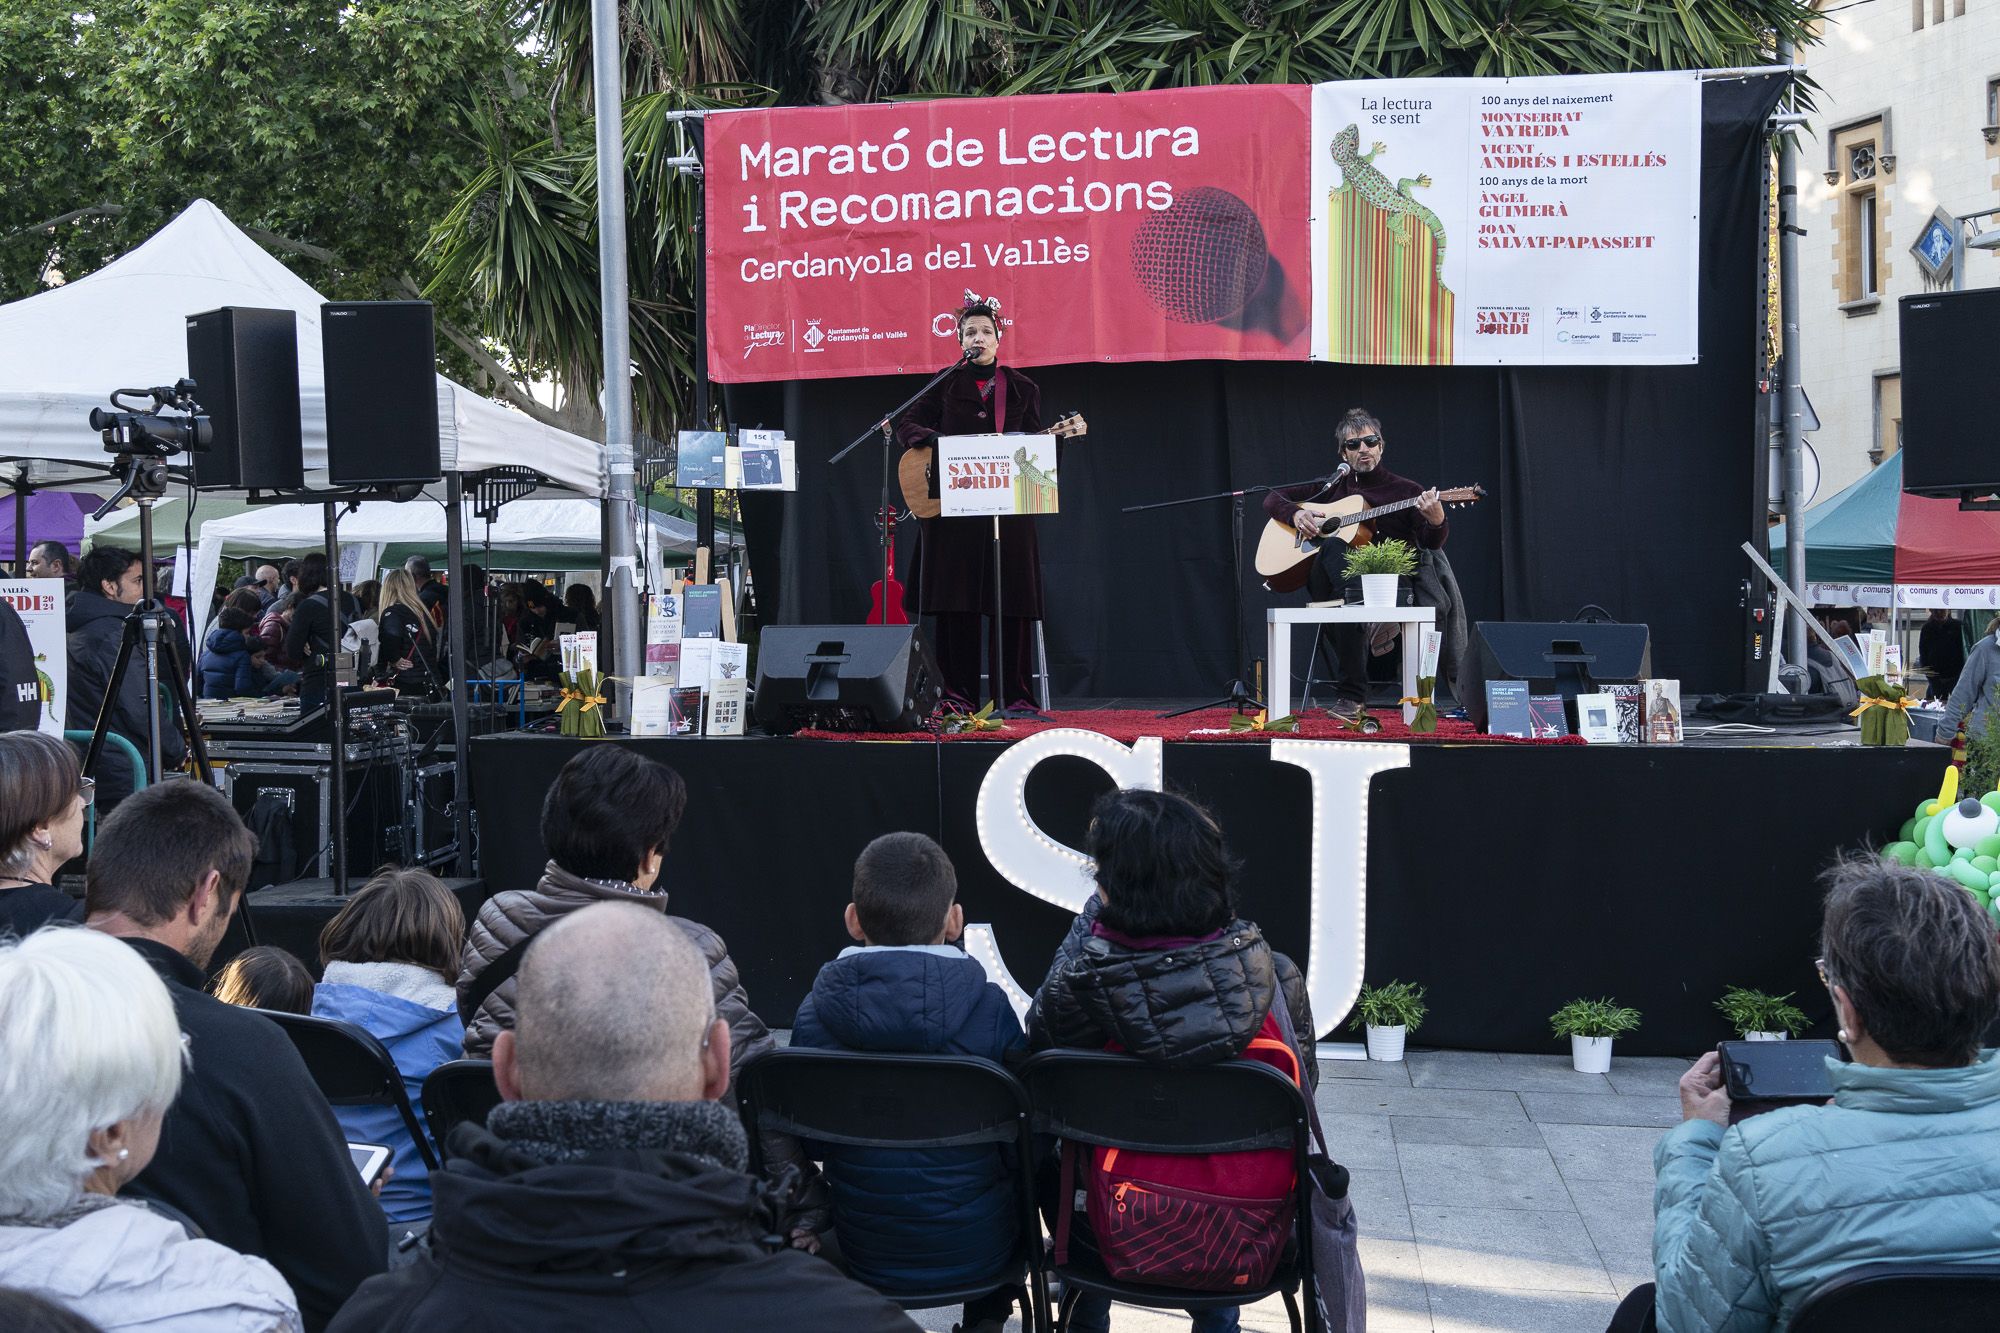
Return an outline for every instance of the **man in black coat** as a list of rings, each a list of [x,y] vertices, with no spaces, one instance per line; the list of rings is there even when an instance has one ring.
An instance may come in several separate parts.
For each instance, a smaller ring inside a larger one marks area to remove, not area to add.
[[[361,1281],[387,1268],[388,1223],[352,1165],[344,1135],[290,1040],[268,1019],[205,995],[206,968],[241,896],[256,844],[226,799],[206,784],[174,780],[137,792],[100,826],[89,862],[86,897],[87,925],[128,941],[165,980],[188,1044],[189,1065],[180,1094],[166,1116],[156,1157],[126,1191],[168,1205],[193,1221],[210,1240],[269,1260],[293,1288],[308,1330],[322,1329]]]
[[[516,975],[518,1023],[494,1042],[494,1074],[504,1101],[481,1126],[467,1122],[451,1134],[452,1161],[431,1177],[435,1210],[426,1253],[413,1266],[367,1282],[334,1323],[335,1333],[479,1329],[485,1333],[570,1328],[617,1330],[908,1330],[916,1327],[896,1306],[783,1239],[777,1201],[747,1169],[748,1143],[736,1114],[720,1100],[729,1084],[730,1026],[716,1015],[707,967],[695,944],[663,914],[633,904],[606,902],[569,913],[540,932]]]
[[[35,664],[33,646],[24,622],[11,603],[0,598],[0,731],[32,729],[38,726],[42,703],[40,680]]]
[[[69,729],[93,730],[106,697],[122,641],[126,619],[145,593],[141,558],[127,549],[101,546],[93,548],[79,563],[78,586],[69,596],[67,615],[68,680],[66,712]],[[150,729],[145,661],[136,648],[112,707],[111,729],[131,742],[142,757],[149,755]],[[101,752],[95,774],[99,809],[106,810],[120,802],[134,789],[135,779],[124,753],[108,746]],[[177,770],[186,756],[186,743],[172,712],[163,702],[160,711],[160,747],[163,767]],[[185,661],[186,641],[169,612],[169,618]],[[170,669],[163,653],[160,668],[163,681]]]

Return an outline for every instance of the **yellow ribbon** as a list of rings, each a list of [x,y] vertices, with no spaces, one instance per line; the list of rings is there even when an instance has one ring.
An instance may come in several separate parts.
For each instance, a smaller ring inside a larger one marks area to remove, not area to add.
[[[1405,696],[1398,701],[1401,705],[1421,706],[1432,702],[1432,696],[1423,696],[1413,697]]]
[[[1889,707],[1906,713],[1912,701],[1907,698],[1893,700],[1874,696],[1863,696],[1859,705],[1848,716],[1859,718],[1869,707]]]

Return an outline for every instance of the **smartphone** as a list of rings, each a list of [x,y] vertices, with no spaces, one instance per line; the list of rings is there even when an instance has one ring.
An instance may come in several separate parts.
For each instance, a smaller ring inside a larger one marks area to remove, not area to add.
[[[1731,1122],[1783,1106],[1824,1104],[1834,1096],[1830,1074],[1824,1062],[1829,1057],[1844,1061],[1847,1055],[1837,1042],[1822,1040],[1791,1040],[1770,1042],[1726,1041],[1718,1044],[1725,1084],[1732,1103]]]
[[[363,1183],[372,1187],[389,1164],[392,1152],[388,1146],[348,1142],[352,1163],[358,1172]]]

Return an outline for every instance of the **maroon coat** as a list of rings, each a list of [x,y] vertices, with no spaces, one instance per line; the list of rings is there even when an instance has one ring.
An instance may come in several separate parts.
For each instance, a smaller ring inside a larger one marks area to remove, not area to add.
[[[1043,431],[1039,387],[1019,372],[1000,365],[990,401],[981,395],[977,382],[994,372],[970,365],[961,367],[916,402],[897,423],[897,439],[906,448],[929,444],[939,435],[977,434],[999,431],[1033,434]],[[991,519],[939,518],[919,520],[919,547],[908,588],[906,609],[924,614],[955,613],[992,613]],[[1000,519],[1003,615],[1039,619],[1044,612],[1037,535],[1033,518],[1011,517]]]
[[[1369,508],[1415,497],[1426,489],[1414,481],[1400,476],[1379,465],[1368,474],[1351,474],[1329,488],[1313,483],[1267,492],[1263,504],[1267,516],[1280,522],[1291,523],[1302,502],[1331,503],[1351,495],[1361,495]],[[1450,531],[1448,521],[1429,527],[1414,507],[1372,520],[1375,539],[1397,538],[1416,548],[1437,550],[1443,547]]]

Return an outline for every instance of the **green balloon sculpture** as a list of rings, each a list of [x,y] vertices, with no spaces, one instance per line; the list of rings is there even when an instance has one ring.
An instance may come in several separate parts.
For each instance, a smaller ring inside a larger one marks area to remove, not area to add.
[[[1912,816],[1901,825],[1897,838],[1882,849],[1883,859],[1904,865],[1933,870],[1967,890],[2000,928],[2000,788],[1977,798],[1958,798],[1959,769],[1948,768],[1937,798],[1921,802]]]

